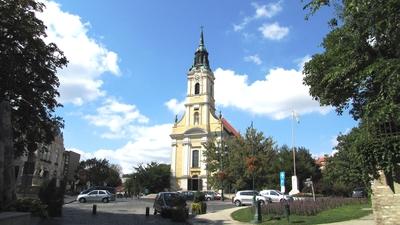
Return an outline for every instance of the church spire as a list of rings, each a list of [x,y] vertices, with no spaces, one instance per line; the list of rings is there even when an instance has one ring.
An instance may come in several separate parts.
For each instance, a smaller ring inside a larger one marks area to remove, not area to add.
[[[200,42],[198,48],[196,49],[194,61],[192,68],[197,68],[202,67],[206,69],[210,70],[208,58],[208,53],[206,49],[204,44],[203,27],[201,27],[200,40]]]

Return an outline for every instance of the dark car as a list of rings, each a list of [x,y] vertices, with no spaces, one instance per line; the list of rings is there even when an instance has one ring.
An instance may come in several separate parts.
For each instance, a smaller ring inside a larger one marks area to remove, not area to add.
[[[79,193],[82,194],[86,194],[94,190],[106,190],[112,194],[111,198],[109,199],[112,201],[116,200],[115,199],[116,189],[114,187],[104,186],[95,186],[91,187]]]
[[[179,208],[184,210],[186,218],[188,215],[188,209],[186,205],[186,201],[183,196],[179,193],[175,192],[161,192],[159,193],[158,193],[155,199],[153,207],[154,207],[154,216],[158,213],[160,213],[162,217],[167,217],[171,216],[172,212],[173,209],[174,211],[174,208]]]
[[[355,188],[352,193],[352,197],[355,198],[363,198],[367,196],[367,194],[365,188],[361,187],[357,187],[359,188]]]

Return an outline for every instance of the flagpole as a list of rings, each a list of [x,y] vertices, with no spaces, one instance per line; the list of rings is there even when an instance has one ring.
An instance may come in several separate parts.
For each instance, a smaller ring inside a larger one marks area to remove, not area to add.
[[[295,126],[295,120],[297,121],[296,115],[294,110],[292,110],[292,143],[293,161],[293,168],[292,185],[292,190],[288,193],[291,194],[291,195],[299,193],[298,186],[298,182],[296,174],[296,169],[295,148],[295,130],[294,132]]]
[[[294,176],[296,176],[296,167],[295,150],[295,142],[294,127],[295,123],[294,125],[295,117],[295,112],[293,109],[292,114],[292,144],[293,160],[293,165]]]

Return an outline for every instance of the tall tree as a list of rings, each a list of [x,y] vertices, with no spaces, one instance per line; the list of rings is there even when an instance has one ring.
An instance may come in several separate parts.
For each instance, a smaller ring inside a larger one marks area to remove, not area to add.
[[[60,106],[56,99],[59,95],[57,88],[59,85],[59,81],[56,75],[57,69],[61,68],[68,63],[62,52],[52,43],[46,44],[43,40],[46,35],[46,28],[42,21],[36,18],[35,14],[43,10],[44,5],[33,0],[0,0],[0,102],[5,102],[11,106],[11,117],[13,132],[13,144],[14,152],[16,156],[20,155],[25,152],[32,154],[43,143],[49,143],[54,140],[55,131],[62,127],[63,123],[62,119],[54,114],[56,108]],[[31,164],[26,166],[26,171],[33,173],[32,161]],[[0,201],[1,207],[8,203]],[[3,179],[4,174],[0,174],[0,179]],[[3,193],[1,199],[5,199]],[[9,162],[5,162],[9,167]]]
[[[258,131],[252,127],[248,127],[244,136],[234,137],[223,141],[222,145],[223,147],[218,146],[215,138],[210,139],[205,145],[206,151],[203,153],[206,159],[206,167],[209,172],[208,181],[214,188],[222,188],[222,185],[226,190],[229,186],[236,190],[245,189],[251,189],[253,186],[253,174],[255,179],[254,187],[257,189],[263,188],[267,183],[271,182],[269,177],[274,159],[275,152],[273,147],[274,143],[271,137],[265,137],[263,133]]]
[[[305,64],[304,71],[305,75],[304,83],[310,86],[310,94],[323,105],[333,105],[339,114],[348,108],[353,118],[361,122],[359,128],[363,130],[357,139],[361,147],[357,150],[362,157],[361,159],[369,173],[378,176],[378,171],[383,170],[387,176],[392,177],[395,168],[400,159],[400,110],[400,0],[381,0],[369,1],[347,0],[310,0],[305,7],[312,13],[316,12],[321,6],[335,4],[336,12],[334,17],[329,23],[332,29],[324,39],[322,45],[325,51],[319,54],[315,54],[309,62]]]
[[[338,152],[333,156],[328,158],[326,162],[325,168],[323,171],[323,179],[322,186],[324,194],[332,194],[345,196],[349,196],[354,188],[359,187],[364,187],[368,189],[370,184],[371,178],[366,171],[362,162],[361,156],[358,152],[357,138],[362,130],[358,128],[353,128],[349,134],[337,136],[338,144],[335,148]]]
[[[105,185],[115,187],[121,185],[120,173],[118,165],[110,164],[108,160],[102,159],[93,158],[81,161],[79,167],[86,171],[88,181],[89,181],[92,186],[101,186]]]
[[[135,168],[134,167],[135,171],[131,176],[133,183],[134,181],[133,188],[134,192],[144,192],[146,188],[149,193],[155,193],[163,191],[170,188],[170,165],[166,164],[159,164],[155,162],[152,162],[145,165],[141,164]]]
[[[296,148],[296,155],[295,153],[296,161],[296,174],[298,178],[299,186],[299,190],[302,191],[304,187],[304,181],[308,178],[312,178],[313,182],[316,183],[321,179],[321,172],[316,164],[314,159],[310,153],[309,150],[303,147],[298,147],[300,148]],[[292,149],[285,145],[284,145],[279,148],[279,153],[277,157],[281,165],[281,170],[285,172],[285,184],[286,190],[291,190],[291,175],[293,175],[293,156]],[[275,174],[279,174],[277,170],[274,174]],[[278,179],[277,175],[276,175],[276,179]]]

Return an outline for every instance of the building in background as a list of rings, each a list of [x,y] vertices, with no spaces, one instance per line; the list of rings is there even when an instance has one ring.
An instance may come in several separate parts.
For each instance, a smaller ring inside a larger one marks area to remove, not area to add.
[[[30,188],[33,187],[38,187],[45,181],[54,178],[57,180],[57,184],[58,186],[63,179],[64,175],[64,159],[63,155],[65,150],[64,145],[63,138],[63,134],[60,132],[56,137],[55,135],[55,140],[51,144],[42,146],[33,154],[29,156],[32,163],[28,163],[28,154],[25,154],[14,161],[16,180],[16,184],[20,192],[28,192],[37,191],[36,188]],[[34,169],[32,174],[27,173],[27,166],[32,165]]]
[[[77,170],[79,165],[80,155],[80,154],[69,150],[65,151],[63,155],[64,159],[64,165],[63,172],[64,180],[66,183],[66,189],[72,191],[76,190],[75,189],[75,182],[77,179]]]

